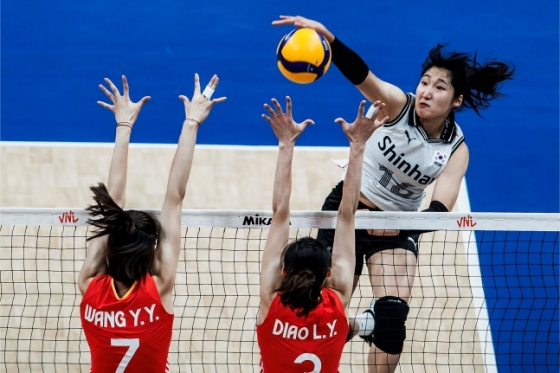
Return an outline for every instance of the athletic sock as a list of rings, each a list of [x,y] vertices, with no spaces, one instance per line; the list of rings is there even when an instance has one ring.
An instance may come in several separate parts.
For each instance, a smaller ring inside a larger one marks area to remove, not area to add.
[[[358,336],[364,337],[371,336],[374,330],[374,325],[375,325],[373,309],[374,301],[371,305],[366,311],[361,314],[355,316],[354,319],[358,324],[359,326]]]

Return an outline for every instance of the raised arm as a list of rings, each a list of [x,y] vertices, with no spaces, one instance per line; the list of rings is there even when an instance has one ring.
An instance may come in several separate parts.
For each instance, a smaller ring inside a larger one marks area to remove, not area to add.
[[[351,298],[355,260],[355,214],[359,200],[365,145],[373,132],[387,121],[388,117],[381,120],[376,120],[384,105],[380,101],[376,101],[374,105],[379,110],[370,118],[364,116],[365,101],[362,101],[359,106],[358,115],[354,123],[348,124],[341,117],[336,120],[342,127],[349,140],[350,146],[350,152],[347,172],[344,180],[342,200],[339,207],[333,245],[331,276],[328,280],[327,285],[338,293],[343,304],[347,306]]]
[[[289,239],[290,200],[292,185],[292,165],[293,153],[296,139],[303,131],[308,124],[314,124],[309,118],[301,123],[294,122],[292,114],[292,103],[290,97],[286,97],[286,113],[283,112],[282,108],[276,99],[272,99],[275,110],[267,104],[263,105],[270,115],[261,115],[271,126],[278,140],[278,155],[273,187],[273,197],[272,206],[273,214],[262,258],[260,288],[261,312],[259,312],[259,318],[266,316],[268,309],[281,282],[281,254]]]
[[[430,206],[431,210],[429,211],[446,212],[452,210],[458,197],[462,180],[467,170],[469,159],[469,154],[467,145],[463,142],[455,151],[449,159],[448,163],[436,181],[432,195],[432,202]],[[437,202],[443,205],[438,208]]]
[[[198,74],[195,74],[194,83],[195,87],[193,96],[191,100],[182,95],[178,97],[184,102],[185,112],[185,118],[175,154],[172,162],[166,191],[160,217],[161,226],[152,274],[163,302],[167,309],[171,309],[171,292],[174,286],[180,249],[181,211],[192,164],[197,133],[200,124],[204,122],[215,104],[225,101],[225,97],[212,100],[201,92]],[[211,96],[208,92],[216,89],[219,79],[215,74],[204,92]]]
[[[102,84],[98,87],[112,100],[113,106],[98,100],[99,105],[108,109],[114,113],[117,124],[116,137],[112,160],[110,166],[107,186],[109,193],[115,202],[124,209],[126,198],[127,167],[128,163],[128,150],[132,129],[138,117],[138,115],[142,107],[151,97],[147,96],[143,97],[139,102],[135,103],[130,100],[128,83],[126,77],[122,75],[123,93],[122,97],[114,84],[107,77],[105,80],[112,90],[112,94]]]
[[[280,16],[280,19],[272,22],[272,26],[292,25],[297,28],[309,28],[313,29],[324,36],[331,45],[332,53],[332,61],[346,78],[359,89],[366,98],[372,102],[379,100],[387,105],[382,111],[378,114],[384,116],[389,116],[390,120],[395,119],[402,110],[406,103],[406,95],[400,88],[392,84],[382,80],[370,71],[368,66],[362,58],[355,52],[347,46],[321,23],[301,16]]]
[[[113,154],[110,166],[107,187],[109,194],[120,207],[124,208],[126,196],[127,167],[128,159],[128,150],[130,139],[130,135],[134,124],[142,107],[151,97],[145,96],[139,101],[135,103],[130,100],[128,83],[126,78],[123,74],[122,78],[123,86],[123,95],[121,95],[118,89],[111,80],[105,78],[105,82],[111,87],[111,92],[102,85],[98,86],[112,102],[112,105],[101,101],[96,102],[101,106],[113,112],[117,123],[115,143]],[[107,240],[107,236],[100,236],[92,239],[88,241],[87,257],[81,269],[78,281],[78,285],[83,295],[92,279],[106,271],[105,251]]]

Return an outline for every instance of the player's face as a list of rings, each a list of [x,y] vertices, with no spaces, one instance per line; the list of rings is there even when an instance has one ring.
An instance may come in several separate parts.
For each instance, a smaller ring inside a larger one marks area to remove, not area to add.
[[[440,117],[445,118],[454,107],[458,107],[462,101],[462,96],[456,99],[453,98],[454,93],[454,89],[451,83],[449,71],[445,69],[437,67],[432,67],[425,72],[420,81],[416,90],[416,99],[415,108],[419,117],[423,119],[428,119]]]

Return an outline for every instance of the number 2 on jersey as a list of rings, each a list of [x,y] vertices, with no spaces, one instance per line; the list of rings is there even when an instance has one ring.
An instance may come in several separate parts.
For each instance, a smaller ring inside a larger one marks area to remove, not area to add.
[[[321,361],[317,355],[309,353],[304,353],[300,355],[295,359],[294,363],[300,364],[304,362],[305,361],[309,361],[313,363],[313,370],[309,372],[304,372],[307,373],[320,373],[322,365]]]
[[[114,346],[124,347],[128,347],[127,351],[119,364],[115,373],[124,373],[125,370],[133,356],[139,347],[139,339],[138,338],[134,339],[111,339],[111,345]]]

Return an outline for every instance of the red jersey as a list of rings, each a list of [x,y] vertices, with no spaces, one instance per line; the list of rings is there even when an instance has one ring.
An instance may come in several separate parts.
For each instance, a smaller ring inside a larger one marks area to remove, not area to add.
[[[174,315],[167,312],[164,308],[155,283],[151,275],[147,275],[140,281],[135,282],[129,291],[120,299],[117,293],[112,278],[108,275],[102,275],[94,278],[89,285],[81,302],[80,309],[81,322],[91,353],[91,373],[131,373],[135,372],[158,373],[168,372],[167,358],[171,341]]]
[[[324,288],[322,292],[322,303],[306,317],[296,317],[296,312],[282,304],[278,295],[274,298],[264,322],[256,327],[258,342],[261,353],[261,373],[302,373],[307,372],[338,373],[339,364],[349,329],[348,322],[343,305],[338,296],[332,289]]]

